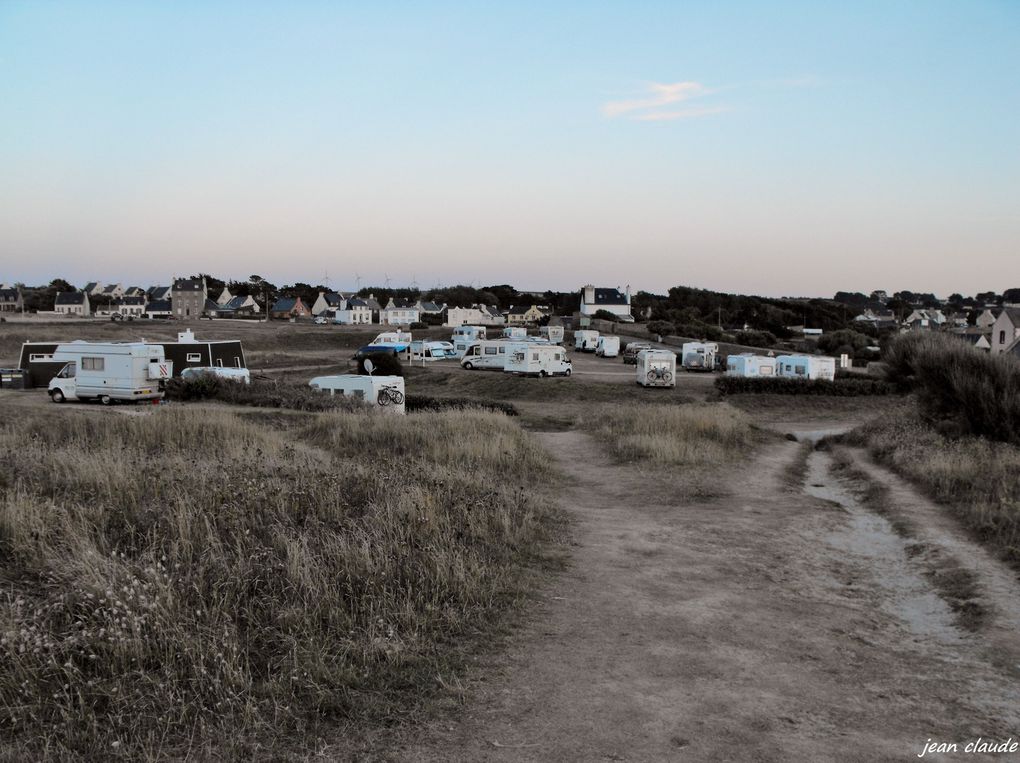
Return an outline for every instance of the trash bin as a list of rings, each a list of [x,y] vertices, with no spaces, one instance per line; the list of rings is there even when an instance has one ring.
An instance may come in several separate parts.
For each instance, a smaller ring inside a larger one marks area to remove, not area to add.
[[[28,385],[28,372],[21,369],[0,369],[0,389],[25,389]]]

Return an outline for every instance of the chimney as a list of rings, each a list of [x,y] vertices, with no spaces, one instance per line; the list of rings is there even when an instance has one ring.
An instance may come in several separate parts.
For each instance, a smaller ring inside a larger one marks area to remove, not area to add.
[[[628,284],[626,287],[625,295],[627,305],[631,304],[631,286]]]
[[[595,304],[595,290],[594,286],[589,284],[589,285],[584,286],[583,293],[583,300],[585,304]]]

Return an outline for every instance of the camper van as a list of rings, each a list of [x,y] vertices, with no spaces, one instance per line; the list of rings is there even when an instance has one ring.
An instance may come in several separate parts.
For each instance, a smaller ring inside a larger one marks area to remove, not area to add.
[[[718,347],[717,343],[689,342],[682,345],[680,356],[683,369],[690,371],[713,371],[716,364],[716,357],[718,353]]]
[[[411,361],[428,362],[450,359],[456,357],[456,351],[453,344],[449,342],[439,341],[432,341],[414,340],[410,344]]]
[[[574,349],[578,351],[587,352],[595,352],[598,340],[600,335],[598,331],[590,330],[579,330],[574,332]]]
[[[522,339],[528,336],[526,327],[516,326],[508,326],[503,329],[502,334],[503,338],[516,339]]]
[[[571,362],[566,356],[566,350],[558,346],[545,344],[527,343],[507,343],[507,351],[504,371],[511,373],[525,375],[536,375],[542,377],[554,375],[571,376]]]
[[[58,374],[49,382],[48,392],[53,403],[62,403],[66,400],[97,400],[107,405],[115,401],[159,400],[163,398],[166,380],[172,377],[172,363],[165,359],[162,347],[138,343],[94,343],[78,341],[67,344],[58,344],[52,355],[52,361],[64,364]]]
[[[639,385],[649,387],[674,387],[676,372],[676,356],[672,351],[651,349],[639,351],[636,361],[636,380]]]
[[[461,366],[466,370],[479,369],[503,370],[505,368],[508,348],[512,343],[502,340],[484,340],[472,344],[461,359]]]
[[[602,335],[597,340],[595,352],[596,356],[609,358],[618,356],[620,349],[620,340],[618,336],[610,336]]]
[[[835,359],[826,356],[790,355],[783,355],[776,358],[777,367],[779,376],[788,378],[819,379],[833,381],[835,377]]]
[[[551,344],[559,344],[563,342],[564,336],[564,330],[563,326],[543,326],[539,328],[539,336],[546,338]]]
[[[465,325],[456,327],[453,332],[451,339],[455,352],[455,357],[462,358],[472,344],[486,339],[486,328],[482,326]]]
[[[371,405],[381,407],[384,411],[401,414],[406,414],[404,378],[397,376],[375,376],[351,374],[324,376],[314,378],[308,383],[311,388],[318,391],[327,392],[331,395],[340,394],[363,400]]]
[[[772,377],[776,375],[777,361],[776,357],[769,357],[747,353],[736,355],[730,355],[727,359],[726,375],[747,378]]]
[[[412,336],[410,332],[392,331],[381,333],[369,343],[370,346],[383,347],[390,347],[398,354],[407,351],[412,341]]]

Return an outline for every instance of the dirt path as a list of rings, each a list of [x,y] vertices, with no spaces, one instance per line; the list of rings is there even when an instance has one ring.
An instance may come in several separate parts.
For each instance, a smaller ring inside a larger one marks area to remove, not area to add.
[[[978,737],[1004,739],[1020,731],[1020,699],[1015,669],[993,666],[983,634],[962,631],[908,560],[889,524],[862,527],[853,507],[785,485],[785,468],[797,457],[798,443],[783,442],[733,472],[732,495],[686,506],[674,501],[668,478],[611,463],[588,435],[569,431],[539,435],[571,480],[561,499],[578,522],[572,567],[549,589],[539,611],[495,668],[483,671],[489,683],[474,687],[458,722],[437,723],[394,754],[407,760],[902,760],[917,756],[926,740],[964,743]],[[814,463],[809,483],[838,491],[826,463]],[[939,611],[917,615],[913,593]]]

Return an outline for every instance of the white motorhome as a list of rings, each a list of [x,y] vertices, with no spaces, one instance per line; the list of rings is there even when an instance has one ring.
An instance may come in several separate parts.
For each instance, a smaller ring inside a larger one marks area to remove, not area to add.
[[[564,328],[561,326],[543,326],[539,328],[539,335],[545,338],[552,344],[561,344],[564,338]]]
[[[574,332],[574,348],[579,351],[586,352],[595,352],[598,340],[600,335],[598,331],[590,330],[579,330]]]
[[[391,347],[398,353],[407,351],[412,341],[412,336],[410,332],[394,331],[380,333],[369,345],[380,347]]]
[[[484,369],[503,370],[505,367],[509,343],[504,340],[484,340],[472,344],[461,359],[461,366],[467,370],[478,369]]]
[[[456,357],[456,351],[452,343],[441,341],[432,341],[416,340],[411,343],[410,349],[411,357],[411,361],[427,362],[451,359]]]
[[[401,414],[406,414],[404,378],[397,376],[377,376],[350,374],[315,377],[308,383],[313,390],[327,392],[331,395],[340,394],[360,399],[373,406],[379,406],[383,411]]]
[[[463,356],[473,344],[486,339],[486,330],[485,326],[469,325],[455,327],[451,338],[455,351],[455,356],[459,358]]]
[[[571,362],[566,356],[566,349],[555,345],[528,343],[508,343],[504,371],[524,375],[536,375],[542,377],[554,375],[570,376],[572,371]]]
[[[173,363],[166,360],[162,346],[140,343],[96,343],[78,341],[58,345],[51,356],[54,362],[63,362],[64,366],[49,383],[48,391],[52,401],[58,403],[68,400],[97,400],[107,405],[114,401],[158,400],[164,398],[165,382],[173,376]]]
[[[596,356],[609,358],[618,356],[620,349],[620,338],[616,336],[601,335],[597,340],[595,352]]]
[[[676,367],[676,356],[672,351],[653,349],[639,351],[636,360],[636,380],[639,385],[649,387],[675,387]]]
[[[502,334],[503,338],[516,339],[521,339],[527,337],[527,331],[526,327],[518,326],[508,326],[503,329]]]
[[[682,345],[680,356],[683,368],[690,371],[714,371],[718,350],[718,343],[690,342]]]
[[[783,355],[776,358],[779,377],[797,378],[814,380],[819,379],[834,381],[836,364],[835,358],[824,356],[793,355]]]
[[[746,378],[769,377],[775,376],[777,372],[777,358],[758,355],[750,353],[728,355],[726,375]]]

